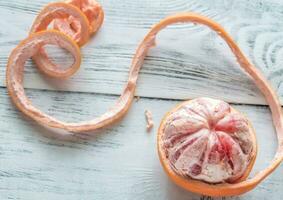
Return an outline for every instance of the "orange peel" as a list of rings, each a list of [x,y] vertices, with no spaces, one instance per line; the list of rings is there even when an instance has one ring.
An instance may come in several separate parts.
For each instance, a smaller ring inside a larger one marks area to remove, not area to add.
[[[73,5],[62,2],[54,2],[56,3],[51,3],[44,7],[40,13],[37,16],[31,28],[30,33],[33,33],[46,30],[50,24],[55,19],[65,19],[71,16],[78,22],[79,26],[80,26],[78,31],[73,35],[69,35],[73,40],[77,42],[79,46],[81,46],[88,42],[89,38],[89,23],[87,18],[82,12],[80,9]],[[64,34],[68,35],[68,32]]]
[[[73,39],[78,45],[82,45],[86,43],[89,39],[89,29],[88,20],[86,16],[80,11],[80,9],[72,5],[65,3],[58,2],[56,3],[51,3],[46,6],[42,10],[38,15],[35,20],[30,31],[30,34],[41,31],[47,30],[48,26],[56,19],[65,19],[71,16],[72,18],[76,20],[78,28],[77,32],[75,33],[65,31],[64,33]],[[51,77],[60,78],[67,78],[74,74],[77,70],[60,70],[58,66],[52,62],[45,51],[44,46],[43,45],[41,49],[34,55],[33,54],[33,59],[37,66],[40,71]],[[75,69],[79,70],[79,67]]]
[[[89,34],[94,34],[101,26],[103,22],[104,18],[104,12],[101,5],[97,2],[94,0],[68,0],[64,2],[75,6],[79,8],[84,14],[87,17],[89,25]],[[54,22],[54,28],[62,32],[65,32],[73,34],[77,32],[78,28],[78,21],[72,16],[68,17],[70,18],[64,19],[55,19]]]
[[[71,39],[63,33],[53,30],[49,30],[32,34],[26,39],[21,42],[12,52],[9,57],[6,72],[6,83],[9,94],[12,100],[17,107],[21,111],[34,120],[43,125],[50,127],[66,130],[72,132],[78,132],[94,130],[105,126],[120,118],[126,112],[130,105],[128,99],[132,99],[133,91],[133,87],[126,89],[124,94],[115,105],[115,107],[104,114],[100,117],[89,121],[76,123],[67,123],[56,119],[42,112],[37,108],[33,106],[31,102],[25,94],[23,86],[23,72],[25,61],[35,55],[42,46],[49,44],[57,45],[69,51],[73,56],[75,61],[68,69],[71,73],[79,67],[81,60],[80,51],[78,45]]]
[[[71,53],[74,58],[72,65],[67,68],[66,73],[72,74],[80,65],[81,61],[80,50],[76,43],[64,34],[57,31],[47,30],[49,31],[45,31],[32,34],[26,39],[21,42],[12,52],[9,57],[6,72],[6,83],[9,94],[15,104],[18,108],[20,110],[28,116],[39,122],[43,124],[58,124],[57,120],[43,113],[32,105],[31,102],[25,94],[23,86],[23,78],[24,66],[25,62],[39,51],[44,45],[49,44],[57,45],[65,49]]]
[[[101,26],[103,22],[104,17],[104,13],[102,8],[100,4],[93,0],[85,0],[83,1],[74,0],[70,1],[51,3],[46,6],[42,10],[38,15],[35,20],[29,33],[34,33],[40,31],[47,30],[48,26],[53,22],[54,24],[54,28],[67,35],[73,39],[77,44],[81,46],[88,42],[90,35],[96,32]],[[77,71],[73,71],[72,75],[69,71],[60,70],[57,65],[52,62],[45,51],[43,46],[36,55],[33,56],[33,59],[37,66],[39,70],[49,76],[57,78],[67,78],[74,74]]]
[[[128,110],[133,99],[135,86],[130,81],[127,85],[123,93],[114,106],[101,116],[92,120],[75,123],[67,123],[56,119],[42,112],[31,104],[30,100],[26,97],[22,83],[23,69],[26,60],[31,57],[35,60],[38,68],[46,74],[58,78],[65,78],[70,76],[79,68],[79,64],[81,60],[81,56],[75,41],[65,34],[55,31],[46,30],[52,20],[60,18],[66,18],[70,16],[80,19],[81,27],[82,31],[86,37],[81,38],[86,38],[89,33],[89,23],[86,16],[81,12],[79,8],[73,5],[65,3],[51,3],[44,8],[37,17],[32,27],[30,36],[16,47],[12,52],[9,58],[6,73],[6,78],[7,88],[13,101],[21,111],[36,121],[43,125],[55,128],[62,129],[72,132],[77,132],[92,131],[108,125],[121,118]],[[66,70],[61,71],[50,61],[42,48],[47,44],[56,44],[68,50],[74,56],[74,64]],[[103,19],[103,15],[98,20],[94,20],[90,23],[99,23],[92,29],[97,31],[101,24]],[[78,43],[80,45],[88,40],[86,39]],[[52,39],[47,37],[53,37],[57,38],[56,42]],[[44,31],[37,34],[38,31]]]

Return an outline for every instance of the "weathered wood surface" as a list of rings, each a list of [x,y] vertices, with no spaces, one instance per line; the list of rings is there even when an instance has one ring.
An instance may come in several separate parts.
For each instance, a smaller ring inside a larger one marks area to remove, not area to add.
[[[156,130],[163,115],[178,102],[174,101],[147,99],[142,98],[134,103],[128,115],[119,123],[96,134],[96,136],[88,140],[68,138],[69,142],[46,137],[50,132],[26,118],[12,106],[5,90],[0,89],[0,141],[0,199],[111,199],[142,199],[153,200],[157,199],[192,200],[201,199],[200,196],[187,192],[174,185],[167,177],[160,166],[156,150]],[[35,105],[41,106],[45,111],[57,117],[71,121],[78,120],[85,120],[104,112],[114,101],[116,97],[101,95],[69,93],[62,94],[57,92],[45,92],[29,90],[28,93]],[[275,150],[276,140],[268,109],[264,107],[237,105],[235,107],[246,114],[252,122],[257,132],[258,141],[260,146],[259,153],[253,173],[257,172],[265,167],[271,159]],[[277,199],[283,195],[282,186],[283,179],[282,174],[283,165],[253,191],[235,199],[247,199],[251,200],[268,199]],[[154,130],[150,133],[146,133],[146,123],[144,117],[145,108],[151,110],[155,124]]]
[[[282,47],[283,25],[282,21],[283,3],[279,1],[258,0],[254,1],[226,1],[166,0],[147,0],[143,1],[133,0],[105,0],[101,2],[105,10],[106,17],[105,22],[101,30],[82,50],[84,58],[80,71],[68,81],[61,81],[49,80],[38,75],[36,68],[32,64],[27,65],[25,80],[26,88],[32,88],[114,94],[119,95],[127,79],[131,60],[138,44],[150,27],[164,17],[177,12],[192,11],[200,13],[213,18],[225,27],[256,66],[262,70],[265,75],[272,83],[282,98],[283,93],[282,84]],[[216,97],[220,96],[229,102],[256,104],[265,104],[263,97],[246,74],[241,71],[232,54],[225,43],[214,33],[204,27],[185,24],[165,29],[158,38],[157,47],[151,50],[142,70],[136,94],[140,96],[174,99],[186,99],[204,95]],[[34,18],[39,11],[50,0],[12,0],[8,1],[0,0],[0,7],[1,19],[0,42],[0,86],[4,85],[6,61],[11,49],[26,36]],[[57,54],[61,59],[63,54]]]
[[[160,166],[156,151],[156,132],[161,116],[178,102],[171,99],[185,99],[200,96],[210,96],[224,99],[230,102],[245,104],[265,104],[265,101],[250,79],[240,69],[228,48],[218,36],[204,27],[185,24],[171,27],[162,32],[158,38],[157,45],[150,53],[141,72],[137,92],[141,99],[134,103],[128,115],[120,122],[97,133],[93,137],[87,136],[50,138],[51,131],[35,124],[20,113],[12,106],[5,89],[5,69],[8,55],[20,40],[25,38],[34,18],[39,11],[50,0],[0,0],[0,165],[0,199],[75,199],[168,199],[185,200],[211,199],[187,192],[174,185],[167,177]],[[80,71],[68,81],[50,80],[41,76],[30,62],[26,64],[25,85],[32,100],[50,114],[67,121],[87,120],[102,113],[113,104],[126,82],[131,60],[137,46],[151,26],[167,15],[182,11],[194,11],[213,18],[225,27],[256,66],[260,68],[272,83],[283,100],[282,71],[283,2],[262,0],[244,1],[215,0],[211,1],[181,0],[101,0],[106,14],[106,20],[101,30],[82,50],[84,59]],[[235,107],[247,114],[256,129],[259,142],[260,150],[253,173],[267,166],[275,151],[276,140],[269,111],[266,106],[236,105]],[[253,191],[242,196],[230,199],[280,199],[283,194],[282,165],[269,177]],[[151,109],[156,128],[147,135],[144,114],[145,109]],[[50,52],[61,63],[67,60],[63,51]],[[60,90],[66,92],[54,92]]]

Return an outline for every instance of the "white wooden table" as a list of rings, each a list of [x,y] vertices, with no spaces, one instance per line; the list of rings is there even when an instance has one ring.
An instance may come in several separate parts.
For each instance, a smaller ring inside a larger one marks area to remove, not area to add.
[[[157,47],[151,50],[141,72],[136,93],[141,99],[133,104],[130,111],[123,120],[94,134],[92,138],[66,138],[62,140],[50,137],[50,131],[38,125],[21,114],[11,103],[5,87],[5,69],[8,55],[20,40],[25,38],[34,18],[39,11],[50,0],[0,0],[0,199],[49,199],[97,199],[108,199],[185,200],[212,199],[187,192],[176,186],[167,178],[160,165],[156,150],[156,131],[162,116],[172,107],[181,100],[202,96],[216,97],[228,101],[250,118],[256,130],[260,148],[253,174],[267,166],[275,151],[276,139],[269,110],[264,99],[249,77],[241,71],[228,47],[217,35],[204,27],[186,24],[169,27],[158,36]],[[82,50],[83,56],[83,63],[78,73],[67,81],[50,80],[40,75],[34,65],[30,62],[26,64],[25,77],[25,85],[28,95],[34,103],[50,114],[64,120],[71,121],[85,120],[101,114],[116,101],[126,81],[131,60],[137,45],[151,26],[167,15],[183,11],[194,11],[212,18],[224,26],[251,60],[260,68],[276,89],[283,103],[283,2],[272,0],[237,1],[221,0],[101,0],[106,16],[102,29]],[[283,199],[283,164],[278,169],[255,189],[247,194],[230,199],[247,199],[251,200],[268,199]],[[143,113],[147,109],[152,110],[155,126],[151,133],[146,133],[146,124]],[[64,62],[66,57],[62,52],[54,54],[58,62]]]

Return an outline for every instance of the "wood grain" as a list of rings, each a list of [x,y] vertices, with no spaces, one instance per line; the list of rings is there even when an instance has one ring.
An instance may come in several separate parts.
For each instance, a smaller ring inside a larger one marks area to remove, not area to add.
[[[112,94],[116,95],[120,94],[127,79],[130,63],[137,45],[151,26],[167,15],[183,11],[192,11],[200,13],[215,19],[228,30],[248,56],[272,83],[282,99],[283,91],[282,84],[282,40],[282,18],[283,4],[279,1],[233,1],[203,1],[171,0],[165,1],[157,0],[153,1],[149,0],[143,1],[106,0],[101,2],[106,12],[106,19],[102,29],[82,50],[84,60],[79,72],[68,81],[59,81],[45,78],[39,75],[35,67],[31,62],[27,63],[27,67],[25,75],[25,87],[32,88],[54,90],[88,92]],[[228,48],[218,36],[203,27],[184,24],[173,26],[162,32],[158,39],[158,45],[149,54],[142,70],[137,89],[137,96],[172,99],[188,99],[200,96],[221,97],[229,102],[252,104],[266,104],[263,97],[247,75],[239,69],[234,57]],[[9,53],[19,41],[26,37],[32,21],[41,8],[48,0],[29,1],[25,0],[0,1],[0,15],[7,20],[0,21],[1,27],[5,27],[0,30],[0,86],[5,86],[5,67]],[[57,61],[62,63],[65,57],[63,53],[51,52]],[[21,16],[19,20],[16,16]]]
[[[0,89],[0,145],[0,199],[106,199],[149,199],[207,200],[212,198],[199,196],[185,191],[174,185],[167,177],[160,166],[156,150],[156,130],[163,115],[178,102],[143,98],[136,102],[126,117],[119,123],[96,133],[88,140],[71,137],[64,137],[66,141],[47,137],[50,131],[31,121],[18,112],[11,103],[4,89]],[[89,119],[102,113],[113,103],[115,97],[107,95],[101,95],[77,93],[68,93],[28,90],[28,94],[36,106],[40,106],[48,113],[61,119],[72,121]],[[275,152],[276,138],[272,125],[269,110],[264,107],[254,106],[235,105],[235,107],[246,114],[252,122],[256,130],[260,149],[253,174],[266,167]],[[264,199],[278,199],[282,194],[282,165],[269,177],[254,190],[240,197],[225,199],[249,199],[253,200]],[[150,133],[146,133],[146,124],[144,112],[147,108],[152,111],[155,125],[154,130]]]

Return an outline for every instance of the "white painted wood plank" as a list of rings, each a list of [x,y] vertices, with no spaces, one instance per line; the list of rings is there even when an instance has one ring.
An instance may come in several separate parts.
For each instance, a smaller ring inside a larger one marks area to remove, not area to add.
[[[128,115],[120,122],[113,126],[99,132],[90,140],[63,141],[46,137],[50,131],[37,125],[18,112],[11,104],[5,89],[0,89],[0,196],[0,200],[13,199],[29,200],[34,199],[66,199],[70,200],[85,199],[107,199],[120,200],[125,199],[150,200],[161,199],[196,200],[200,199],[205,200],[211,199],[187,192],[176,186],[167,178],[160,165],[156,150],[156,133],[158,125],[163,115],[178,102],[143,98],[134,103]],[[62,119],[70,121],[89,119],[102,113],[112,104],[116,97],[101,95],[77,93],[68,93],[28,90],[28,94],[36,105],[40,106],[49,113]],[[259,144],[259,153],[253,173],[267,166],[275,151],[276,140],[269,111],[266,107],[236,105],[235,107],[246,114],[251,120],[256,130]],[[241,199],[257,200],[266,199],[280,199],[283,194],[283,179],[282,175],[283,169],[282,164],[277,170],[254,190],[240,197],[230,198],[234,200]],[[155,126],[151,133],[146,133],[146,124],[144,116],[145,109],[152,110]]]
[[[120,94],[126,81],[131,59],[138,44],[151,26],[167,15],[182,11],[194,11],[210,17],[216,20],[228,30],[248,56],[263,72],[272,83],[278,92],[282,100],[283,93],[282,80],[282,45],[283,27],[282,20],[283,3],[279,1],[256,0],[247,2],[240,0],[229,1],[161,0],[150,1],[124,0],[101,0],[106,14],[106,19],[102,29],[82,50],[84,61],[78,73],[68,81],[49,80],[40,76],[34,66],[28,63],[25,78],[25,84],[27,88],[37,88],[41,89],[88,92],[114,94]],[[189,25],[183,25],[172,27],[162,32],[158,40],[158,45],[150,53],[142,70],[136,95],[147,97],[153,97],[175,99],[184,99],[207,95],[216,97],[220,96],[229,102],[256,104],[265,104],[264,99],[249,78],[239,68],[233,56],[220,38],[215,34],[202,27]],[[26,0],[12,0],[10,1],[0,1],[1,28],[0,33],[0,86],[4,86],[5,72],[5,67],[9,53],[19,41],[25,38],[36,14],[49,0],[30,1]],[[66,57],[60,52],[57,56],[62,59]]]

